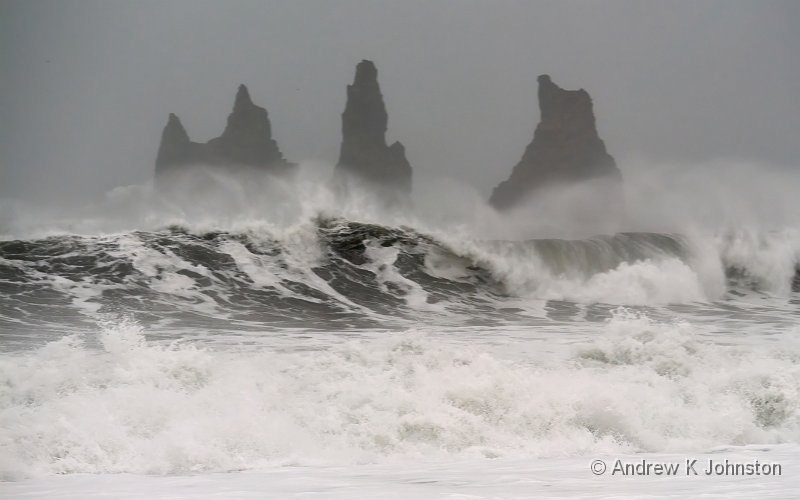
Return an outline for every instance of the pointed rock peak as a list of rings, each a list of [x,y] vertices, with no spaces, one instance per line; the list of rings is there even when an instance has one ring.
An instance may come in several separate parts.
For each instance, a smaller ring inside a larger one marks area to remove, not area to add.
[[[165,140],[174,142],[177,141],[183,141],[188,142],[189,138],[187,133],[178,116],[171,112],[169,115],[167,124],[162,135],[162,142]]]
[[[377,84],[377,69],[373,62],[369,60],[363,60],[356,66],[356,72],[354,81],[354,85],[358,86],[362,85]]]
[[[280,173],[287,172],[292,164],[286,161],[272,136],[271,126],[266,109],[254,104],[245,85],[239,85],[233,109],[228,117],[226,127],[221,135],[204,143],[192,143],[176,114],[171,114],[163,133],[156,164],[156,172],[163,172],[165,168],[197,164],[230,168],[253,167],[271,172]]]
[[[181,165],[187,163],[191,156],[191,142],[189,137],[179,118],[173,113],[169,113],[168,121],[163,130],[156,160],[156,173],[162,172],[164,168],[170,165]]]
[[[621,175],[613,159],[608,153],[597,132],[591,97],[585,89],[566,90],[554,83],[549,75],[543,74],[538,77],[538,97],[541,117],[533,138],[519,162],[513,169],[509,179],[499,184],[495,189],[490,200],[495,207],[502,209],[510,208],[532,194],[554,187],[564,186],[590,180],[603,179],[610,180],[608,192],[609,196],[621,199]]]
[[[355,148],[361,148],[369,145],[383,149],[387,148],[384,137],[387,129],[388,118],[383,98],[377,80],[377,69],[372,61],[363,60],[357,65],[353,84],[347,86],[347,99],[343,119],[343,141],[347,150],[351,144],[358,144]]]
[[[342,140],[339,160],[334,174],[344,192],[351,176],[364,181],[383,192],[384,188],[405,195],[410,193],[412,170],[405,156],[405,148],[398,142],[388,147],[385,137],[388,121],[388,116],[377,78],[377,70],[373,61],[363,60],[357,64],[353,83],[347,86],[347,99],[342,118]]]
[[[579,94],[584,98],[588,98],[589,96],[587,91],[582,88],[577,90],[567,90],[554,83],[549,75],[543,74],[538,77],[537,80],[539,84],[539,89],[540,93],[543,91],[547,92],[548,91],[559,94],[567,94],[576,96]]]
[[[234,110],[250,107],[254,105],[251,99],[249,92],[247,88],[244,84],[240,84],[238,88],[235,100]]]
[[[542,122],[549,122],[557,117],[569,114],[576,114],[587,120],[587,123],[594,122],[591,99],[588,93],[584,89],[574,90],[565,90],[553,82],[549,75],[544,74],[538,77],[539,88],[538,91],[538,96]]]
[[[179,118],[176,114],[172,113],[170,113],[168,119],[168,121],[167,126],[174,127],[179,127],[183,128],[182,124]]]

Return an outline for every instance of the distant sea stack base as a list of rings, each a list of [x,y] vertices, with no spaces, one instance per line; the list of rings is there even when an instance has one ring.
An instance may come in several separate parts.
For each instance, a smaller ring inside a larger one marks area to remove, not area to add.
[[[240,85],[237,92],[233,109],[228,117],[226,126],[221,136],[204,143],[192,142],[180,120],[175,114],[170,114],[167,124],[164,129],[156,161],[156,176],[161,177],[165,174],[183,170],[190,165],[204,165],[226,167],[247,167],[272,173],[284,173],[291,170],[293,165],[285,159],[272,135],[271,126],[266,109],[254,104],[245,85]]]
[[[412,169],[405,155],[405,148],[399,141],[387,146],[385,135],[387,130],[388,116],[377,78],[377,69],[372,61],[364,60],[357,65],[353,84],[347,86],[347,101],[342,117],[342,140],[339,160],[334,171],[334,185],[341,191],[346,191],[349,184],[355,181],[390,198],[401,198],[411,193]]]
[[[597,194],[608,201],[610,206],[622,204],[622,176],[613,158],[606,150],[604,142],[599,138],[596,128],[591,97],[585,90],[566,90],[553,83],[549,75],[540,75],[538,79],[538,97],[541,116],[532,141],[527,147],[520,161],[513,169],[509,179],[499,184],[494,190],[489,201],[496,209],[505,210],[516,206],[548,188],[564,187],[587,181],[603,181],[598,183],[604,191]]]

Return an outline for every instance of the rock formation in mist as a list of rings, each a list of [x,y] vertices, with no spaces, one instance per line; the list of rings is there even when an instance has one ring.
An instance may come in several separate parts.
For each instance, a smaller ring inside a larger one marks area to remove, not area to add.
[[[271,126],[266,109],[254,104],[245,85],[240,85],[237,92],[233,109],[228,117],[226,126],[221,136],[204,143],[192,142],[176,114],[170,114],[168,122],[163,131],[156,161],[156,172],[157,176],[176,171],[193,164],[216,166],[233,166],[246,167],[276,173],[288,172],[293,165],[286,161],[272,136]]]
[[[411,189],[412,168],[406,158],[404,147],[399,141],[387,146],[385,137],[387,129],[388,116],[377,78],[377,70],[372,61],[364,60],[357,65],[353,84],[347,86],[347,100],[345,109],[342,115],[342,140],[339,160],[334,172],[334,183],[339,190],[346,190],[348,185],[354,181],[391,198],[407,196]]]
[[[597,134],[591,98],[585,90],[566,90],[559,87],[545,74],[538,78],[538,95],[541,117],[532,141],[527,147],[521,160],[513,169],[509,179],[500,183],[491,194],[490,203],[498,209],[510,209],[526,199],[534,197],[548,188],[569,186],[584,181],[603,181],[596,184],[602,187],[603,192],[597,194],[604,198],[617,198],[609,201],[613,204],[622,203],[622,178],[613,158],[607,153],[604,143]]]

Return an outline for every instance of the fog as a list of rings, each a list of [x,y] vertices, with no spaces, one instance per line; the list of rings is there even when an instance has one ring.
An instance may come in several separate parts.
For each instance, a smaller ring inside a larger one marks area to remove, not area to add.
[[[693,175],[710,185],[734,172],[794,179],[800,151],[800,91],[800,5],[796,2],[668,2],[352,1],[218,2],[206,1],[4,1],[0,2],[0,97],[0,197],[22,200],[80,201],[99,198],[110,189],[149,182],[161,132],[170,111],[179,115],[193,140],[205,141],[221,132],[239,83],[246,83],[255,102],[268,109],[275,137],[288,160],[328,167],[337,160],[346,84],[351,83],[355,64],[363,58],[375,60],[389,115],[388,140],[404,142],[418,190],[424,191],[431,178],[441,185],[456,183],[480,199],[509,174],[530,140],[539,116],[536,98],[536,76],[547,72],[562,88],[586,88],[594,100],[599,132],[627,180],[629,196],[642,199],[635,186],[643,185],[658,193],[660,180]],[[729,172],[726,165],[747,165]]]

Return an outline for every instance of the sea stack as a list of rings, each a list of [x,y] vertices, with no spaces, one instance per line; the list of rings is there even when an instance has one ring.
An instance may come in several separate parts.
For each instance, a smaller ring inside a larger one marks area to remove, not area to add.
[[[240,85],[237,92],[233,109],[228,117],[226,126],[221,136],[204,143],[196,143],[191,141],[179,118],[171,113],[164,129],[156,161],[156,172],[157,176],[179,171],[190,165],[202,165],[246,168],[273,173],[285,173],[294,165],[286,161],[272,136],[271,126],[266,109],[254,104],[245,85]]]
[[[510,209],[548,189],[566,187],[587,181],[596,181],[599,197],[609,202],[607,206],[617,210],[622,202],[622,176],[612,156],[607,153],[604,142],[599,138],[596,128],[591,97],[585,90],[565,90],[555,84],[548,75],[540,75],[538,79],[538,97],[541,116],[532,141],[527,147],[520,161],[513,169],[509,179],[499,184],[492,193],[490,203],[496,208],[502,210]]]
[[[362,185],[365,189],[378,192],[382,198],[391,201],[407,197],[411,190],[412,169],[406,158],[404,146],[398,141],[387,147],[385,135],[387,130],[388,116],[377,78],[377,69],[372,61],[362,60],[357,66],[353,84],[347,86],[347,101],[342,117],[342,140],[339,160],[334,172],[334,184],[340,192],[346,192],[352,184]]]
[[[163,129],[161,141],[158,151],[156,162],[156,175],[160,174],[171,168],[187,165],[196,162],[195,158],[199,153],[198,149],[203,145],[192,143],[178,116],[170,112],[167,124]]]

